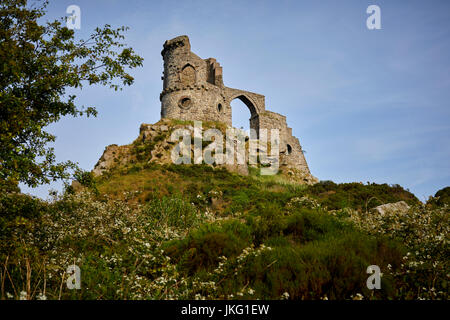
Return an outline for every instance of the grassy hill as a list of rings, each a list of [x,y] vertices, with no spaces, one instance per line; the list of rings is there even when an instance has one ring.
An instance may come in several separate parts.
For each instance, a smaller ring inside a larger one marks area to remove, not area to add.
[[[313,185],[300,184],[282,174],[271,176],[260,176],[257,169],[250,168],[250,174],[245,176],[205,165],[173,165],[144,161],[142,144],[134,142],[129,149],[137,148],[139,157],[125,163],[120,163],[98,177],[86,172],[77,175],[80,186],[71,187],[48,202],[15,192],[2,192],[0,199],[0,298],[59,299],[421,299],[448,299],[449,254],[448,241],[448,189],[444,189],[426,204],[422,204],[415,196],[398,185],[349,183],[339,184],[323,181]],[[66,288],[67,267],[74,263],[81,268],[81,290],[70,290]],[[367,267],[371,265],[378,265],[383,273],[380,290],[367,290]],[[382,214],[370,209],[376,206],[404,200],[412,207],[409,211]]]

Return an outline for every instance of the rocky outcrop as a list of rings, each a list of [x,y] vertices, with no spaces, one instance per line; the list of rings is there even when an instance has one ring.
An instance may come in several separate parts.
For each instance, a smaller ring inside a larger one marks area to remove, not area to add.
[[[190,163],[195,164],[204,163],[203,159],[194,162],[194,130],[193,123],[167,119],[163,119],[155,124],[142,124],[140,127],[139,136],[131,145],[119,146],[115,144],[107,146],[93,170],[94,176],[100,176],[105,172],[114,168],[125,167],[135,164],[145,165],[150,163],[163,164],[173,164],[172,151],[179,141],[171,141],[171,135],[177,129],[183,129],[190,133],[191,139],[190,153],[191,153]],[[235,157],[232,163],[213,164],[210,166],[223,166],[228,170],[243,175],[248,175],[249,171],[249,147],[248,140],[233,139],[232,143],[235,150]],[[281,160],[279,171],[289,180],[307,184],[313,184],[319,182],[308,172],[285,166]],[[211,122],[209,123],[203,123],[199,133],[203,137],[206,130],[211,129],[216,129],[223,133],[224,140],[227,130],[232,129],[221,122]],[[238,161],[236,151],[243,148],[245,151],[245,160],[243,163]],[[202,141],[202,147],[201,152],[202,156],[206,147],[213,142],[209,141]],[[224,141],[223,146],[223,151],[226,155],[226,144]],[[252,164],[253,167],[259,167],[259,164]],[[280,161],[283,155],[281,153]]]
[[[113,144],[106,147],[101,157],[95,166],[92,172],[96,177],[118,164],[124,165],[131,160],[130,153],[130,146],[118,146],[117,144]]]
[[[399,202],[384,204],[376,207],[372,209],[381,215],[383,215],[391,213],[403,214],[407,212],[410,208],[410,206],[404,201],[399,201]]]

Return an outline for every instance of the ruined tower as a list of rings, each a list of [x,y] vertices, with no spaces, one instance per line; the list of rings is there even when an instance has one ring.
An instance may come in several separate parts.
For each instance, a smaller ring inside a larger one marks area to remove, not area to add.
[[[161,105],[161,117],[170,119],[208,121],[217,121],[232,125],[232,115],[230,102],[235,99],[240,99],[249,109],[251,114],[250,123],[250,128],[255,129],[258,135],[260,129],[278,129],[280,134],[280,165],[289,168],[294,168],[302,172],[307,176],[311,175],[298,139],[292,135],[292,129],[287,126],[286,117],[277,113],[265,110],[265,95],[227,87],[223,83],[223,71],[219,63],[213,58],[203,59],[192,52],[189,38],[184,35],[165,42],[161,53],[164,61],[163,89],[160,95]]]
[[[93,172],[97,176],[113,168],[123,166],[136,161],[141,162],[164,164],[173,163],[172,152],[177,150],[171,137],[172,132],[185,126],[192,134],[196,130],[190,125],[181,124],[169,120],[206,121],[219,122],[211,124],[214,128],[220,123],[232,128],[232,116],[230,102],[239,98],[249,109],[251,114],[250,123],[250,128],[254,130],[250,139],[238,131],[239,137],[231,137],[231,143],[235,149],[243,150],[246,154],[236,162],[216,163],[216,165],[224,165],[228,170],[242,174],[248,174],[248,164],[255,167],[265,168],[275,163],[275,173],[281,173],[290,177],[297,182],[312,184],[318,181],[310,172],[298,139],[292,135],[292,129],[287,126],[286,117],[277,113],[266,110],[264,95],[227,87],[223,85],[222,68],[215,58],[202,59],[192,52],[188,36],[180,36],[165,42],[161,53],[164,61],[163,89],[160,95],[161,105],[161,120],[156,124],[141,124],[139,136],[132,144],[120,146],[114,144],[106,147],[104,152],[95,166]],[[272,156],[271,151],[273,143],[278,144],[280,153]],[[278,138],[270,135],[272,129],[278,130]],[[263,138],[264,129],[267,129],[267,136],[269,144]],[[238,160],[238,154],[234,154],[234,160]],[[204,161],[198,156],[195,161]],[[229,139],[227,134],[227,153]],[[194,156],[196,149],[192,149]],[[227,160],[232,159],[227,155]]]

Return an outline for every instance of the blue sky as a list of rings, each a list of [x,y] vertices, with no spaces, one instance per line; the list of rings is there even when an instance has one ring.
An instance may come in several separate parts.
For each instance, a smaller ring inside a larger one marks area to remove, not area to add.
[[[58,161],[72,160],[91,171],[107,145],[115,143],[120,145],[132,142],[138,135],[140,123],[156,123],[160,117],[159,93],[163,90],[161,78],[163,67],[160,52],[165,40],[184,34],[189,35],[193,52],[203,58],[215,57],[223,67],[224,85],[266,95],[266,109],[287,115],[288,123],[306,151],[306,157],[312,173],[320,179],[338,182],[356,182],[397,183],[413,192],[422,201],[450,183],[450,1],[313,1],[186,1],[102,0],[78,1],[52,0],[49,7],[48,19],[65,16],[66,7],[74,3],[81,8],[81,30],[75,31],[78,37],[87,37],[95,27],[108,23],[115,26],[129,25],[126,42],[144,58],[144,67],[132,72],[136,83],[120,92],[97,86],[84,88],[78,95],[78,104],[98,107],[98,118],[65,118],[48,129],[58,137],[54,145]],[[381,8],[381,30],[368,30],[366,26],[366,8],[373,3]],[[242,103],[233,101],[233,123],[237,126],[248,126],[249,112]],[[46,198],[49,189],[61,190],[61,182],[34,189],[22,187],[23,191]]]

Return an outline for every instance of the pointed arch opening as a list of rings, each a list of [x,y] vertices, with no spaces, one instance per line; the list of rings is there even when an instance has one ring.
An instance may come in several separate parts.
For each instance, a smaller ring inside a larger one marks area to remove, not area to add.
[[[248,132],[250,128],[256,130],[257,136],[259,129],[259,117],[256,108],[254,104],[247,96],[243,95],[239,95],[231,99],[230,103],[232,111],[232,123],[233,127],[240,128]]]
[[[196,72],[194,67],[190,64],[186,64],[182,69],[180,73],[180,82],[184,85],[192,85],[196,83]]]

